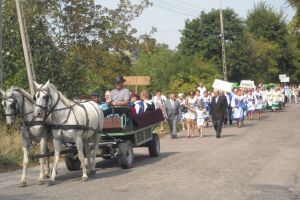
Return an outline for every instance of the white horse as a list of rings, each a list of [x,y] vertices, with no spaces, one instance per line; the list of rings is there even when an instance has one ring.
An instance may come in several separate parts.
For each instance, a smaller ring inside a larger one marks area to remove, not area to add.
[[[22,136],[23,162],[23,171],[20,186],[24,187],[28,184],[26,182],[27,176],[27,166],[29,158],[29,148],[32,141],[40,142],[40,152],[42,155],[46,155],[48,151],[47,142],[51,135],[49,132],[50,130],[46,127],[44,123],[40,121],[36,121],[34,118],[34,103],[31,95],[24,90],[17,87],[12,87],[5,92],[1,88],[0,91],[3,99],[2,104],[5,110],[6,118],[6,124],[10,125],[14,124],[16,120],[16,116],[20,118],[20,128]],[[44,170],[45,158],[39,158],[40,166],[40,174],[38,180],[38,184],[44,184],[44,177],[48,177],[49,171],[49,156],[46,160],[46,170]]]
[[[51,126],[53,137],[53,142],[55,151],[53,168],[51,177],[49,182],[49,186],[55,183],[56,169],[58,164],[61,147],[63,141],[67,143],[71,142],[75,143],[77,147],[79,160],[80,160],[83,174],[82,177],[82,181],[88,181],[87,169],[84,162],[84,155],[83,148],[84,148],[88,161],[88,167],[90,171],[90,174],[94,174],[95,172],[96,159],[95,161],[100,136],[97,132],[102,131],[104,116],[102,111],[96,103],[91,101],[76,103],[67,99],[64,95],[57,90],[55,86],[49,83],[49,81],[43,85],[34,82],[37,92],[35,95],[36,102],[34,114],[37,118],[42,119],[46,117],[50,114],[52,123]],[[90,152],[89,139],[93,139],[93,161],[90,160]]]

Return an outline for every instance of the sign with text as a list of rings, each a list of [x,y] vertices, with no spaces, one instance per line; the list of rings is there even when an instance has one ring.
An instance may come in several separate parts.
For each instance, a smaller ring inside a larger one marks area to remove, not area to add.
[[[240,84],[240,88],[246,88],[250,89],[255,88],[255,86],[254,81],[248,80],[242,80]]]
[[[286,83],[290,82],[290,77],[286,77],[282,79],[280,79],[281,82]]]
[[[233,83],[232,85],[232,83],[217,79],[216,78],[212,86],[214,89],[225,91],[227,92],[231,92],[232,88]]]
[[[286,74],[280,74],[279,77],[280,80],[285,79],[287,77]]]
[[[150,76],[124,76],[125,81],[126,80],[124,84],[125,85],[133,86],[144,85],[150,85]]]

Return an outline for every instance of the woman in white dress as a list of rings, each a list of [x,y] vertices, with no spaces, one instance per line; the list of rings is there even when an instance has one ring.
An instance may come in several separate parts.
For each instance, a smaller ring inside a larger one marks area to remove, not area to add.
[[[205,121],[206,111],[202,106],[198,106],[195,108],[197,120],[197,126],[200,138],[201,137],[203,137],[203,126]]]
[[[248,89],[248,94],[246,95],[247,101],[247,106],[248,110],[247,113],[250,120],[253,120],[253,116],[256,108],[256,98],[252,91],[252,89],[250,89],[249,91]]]
[[[186,103],[185,105],[187,109],[187,113],[186,113],[185,117],[187,121],[187,126],[188,136],[187,136],[188,138],[196,136],[195,135],[195,121],[196,117],[195,110],[195,106],[197,102],[197,99],[195,98],[195,94],[192,90],[189,94],[188,98],[186,99]]]
[[[260,119],[261,119],[262,112],[263,106],[263,94],[260,89],[261,88],[257,88],[256,95],[255,93],[256,97],[256,108],[257,118]]]
[[[240,124],[243,122],[244,118],[244,110],[243,110],[245,102],[244,96],[242,94],[240,89],[238,89],[237,92],[237,94],[233,96],[233,98],[231,104],[233,116],[233,120],[237,121],[237,127],[240,128],[241,128]]]

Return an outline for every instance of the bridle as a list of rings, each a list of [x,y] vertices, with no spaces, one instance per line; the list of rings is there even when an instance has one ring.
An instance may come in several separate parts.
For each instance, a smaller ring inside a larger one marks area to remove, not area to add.
[[[4,97],[2,98],[4,102],[4,107],[7,107],[7,102],[11,102],[13,107],[12,108],[14,109],[11,109],[15,112],[10,113],[6,113],[5,111],[5,115],[6,117],[13,116],[18,116],[16,115],[20,114],[20,110],[18,108],[17,110],[17,105],[20,108],[16,99],[13,95],[9,97]]]
[[[33,101],[32,100],[27,98],[27,97],[24,96],[26,95],[22,95],[22,103],[21,107],[17,100],[17,98],[13,95],[9,96],[8,96],[1,98],[5,101],[6,101],[5,104],[7,103],[6,102],[12,102],[14,112],[12,113],[6,113],[5,116],[20,116],[18,117],[23,118],[28,115],[33,113],[33,111],[25,113],[24,114],[25,104],[25,99],[26,97],[29,101]],[[3,105],[5,106],[6,108],[6,105]]]

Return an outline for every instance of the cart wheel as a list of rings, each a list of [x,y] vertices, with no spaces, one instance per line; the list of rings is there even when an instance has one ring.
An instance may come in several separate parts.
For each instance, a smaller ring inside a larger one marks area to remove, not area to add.
[[[151,141],[149,141],[148,145],[149,153],[150,157],[158,157],[160,153],[160,142],[159,135],[155,133],[154,133]]]
[[[119,152],[120,154],[118,159],[119,161],[120,166],[124,169],[127,169],[132,167],[134,155],[133,154],[133,149],[132,145],[130,141],[126,141],[119,144]]]
[[[111,159],[112,157],[110,154],[109,156],[110,152],[110,148],[106,146],[105,145],[102,149],[103,157],[101,158],[106,159]]]
[[[81,163],[78,157],[79,156],[76,156],[72,153],[67,153],[64,158],[66,166],[69,171],[76,171],[80,169],[81,165]]]

